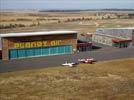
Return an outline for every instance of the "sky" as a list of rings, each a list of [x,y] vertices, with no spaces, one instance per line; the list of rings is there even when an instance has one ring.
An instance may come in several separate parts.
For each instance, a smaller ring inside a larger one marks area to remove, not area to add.
[[[120,8],[127,9],[134,9],[134,0],[0,0],[0,9],[38,9],[51,10],[55,9],[60,10],[66,9],[64,10],[75,9],[98,9],[111,8],[115,8],[122,9]]]

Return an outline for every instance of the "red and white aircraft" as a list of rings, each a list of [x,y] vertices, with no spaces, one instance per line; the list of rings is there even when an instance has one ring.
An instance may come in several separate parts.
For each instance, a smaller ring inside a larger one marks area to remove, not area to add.
[[[95,61],[94,58],[81,58],[83,59],[78,59],[78,62],[83,63],[91,64]]]

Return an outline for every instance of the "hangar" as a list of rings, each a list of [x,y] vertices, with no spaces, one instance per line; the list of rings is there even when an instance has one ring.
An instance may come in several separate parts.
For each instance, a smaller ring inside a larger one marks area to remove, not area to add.
[[[18,33],[12,33],[0,34],[2,50],[2,60],[18,59],[23,58],[36,57],[45,56],[49,56],[65,54],[71,54],[77,51],[77,32],[75,31],[49,31],[47,32],[36,32]]]
[[[92,35],[92,41],[103,44],[107,45],[121,48],[125,48],[131,46],[132,46],[132,35],[134,32],[134,27],[129,27],[131,28],[100,28],[96,29],[96,33]]]

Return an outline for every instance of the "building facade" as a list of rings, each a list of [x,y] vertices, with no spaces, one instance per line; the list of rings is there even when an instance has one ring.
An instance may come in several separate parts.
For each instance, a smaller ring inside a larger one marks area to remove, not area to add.
[[[92,41],[103,44],[107,45],[112,46],[112,37],[107,35],[99,34],[95,33],[97,34],[93,34],[92,37]]]
[[[77,50],[77,32],[73,31],[50,31],[48,32],[38,32],[20,33],[14,33],[2,34],[0,35],[2,44],[2,59],[5,60],[14,59],[27,58],[32,57],[49,56],[65,54],[71,54]]]
[[[78,52],[89,51],[93,50],[92,49],[92,34],[90,33],[86,33],[88,34],[80,34],[79,39],[77,43],[77,48]]]
[[[134,47],[134,32],[133,30],[132,39],[132,44]]]
[[[97,28],[96,31],[97,34],[101,34],[113,36],[118,38],[127,39],[132,39],[132,33],[134,29],[134,27],[130,27],[132,28]]]
[[[93,34],[92,39],[92,41],[103,44],[111,46],[113,46],[117,47],[122,48],[130,46],[132,46],[132,34],[134,30],[134,28],[99,28],[97,29],[95,34]]]
[[[89,42],[78,40],[77,43],[77,51],[80,52],[87,51],[91,51],[92,49],[92,44],[93,43]]]

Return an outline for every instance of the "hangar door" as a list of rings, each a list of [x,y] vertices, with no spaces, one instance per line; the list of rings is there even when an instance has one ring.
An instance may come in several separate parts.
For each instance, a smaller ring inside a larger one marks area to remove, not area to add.
[[[35,48],[31,48],[17,49],[13,49],[9,50],[9,59],[14,59],[23,58],[34,57],[47,56],[54,55],[67,54],[71,54],[72,52],[72,46],[68,45],[63,45],[65,46],[60,46],[46,47]]]

